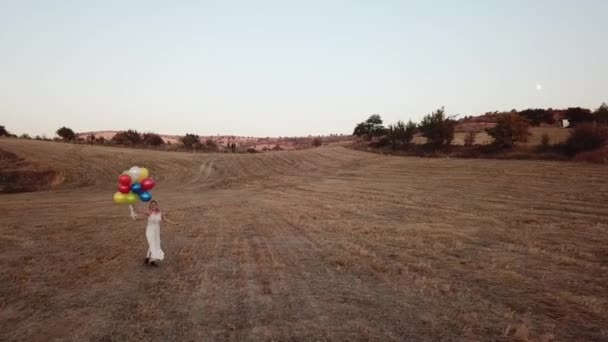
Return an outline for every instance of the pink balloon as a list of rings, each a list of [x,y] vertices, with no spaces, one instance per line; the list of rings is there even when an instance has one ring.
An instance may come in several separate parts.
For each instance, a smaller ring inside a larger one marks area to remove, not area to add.
[[[141,185],[144,190],[147,191],[151,190],[155,185],[155,181],[151,178],[147,178],[143,180],[142,179]]]

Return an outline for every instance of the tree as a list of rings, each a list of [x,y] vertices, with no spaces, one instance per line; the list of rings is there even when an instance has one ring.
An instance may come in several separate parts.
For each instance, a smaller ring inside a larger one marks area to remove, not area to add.
[[[185,136],[180,138],[180,140],[185,147],[188,148],[192,148],[197,145],[200,144],[200,138],[198,135],[194,134],[186,134]]]
[[[424,137],[426,137],[431,145],[436,148],[439,148],[450,145],[454,137],[454,132],[456,124],[455,117],[457,116],[446,116],[444,106],[436,111],[424,117],[419,125],[419,129]]]
[[[486,129],[487,133],[494,138],[493,145],[499,148],[511,148],[515,143],[522,142],[526,142],[530,135],[529,128],[530,124],[526,119],[515,113],[507,113],[509,114],[504,114],[498,117],[496,126]]]
[[[323,144],[322,139],[317,137],[318,138],[313,139],[312,144],[314,147],[318,147],[322,145]]]
[[[86,141],[87,143],[92,145],[93,144],[94,144],[96,140],[96,136],[94,134],[90,134],[89,136],[88,134]]]
[[[604,103],[602,103],[602,104],[599,108],[598,107],[594,113],[597,121],[600,124],[604,125],[608,125],[608,104]]]
[[[608,143],[608,127],[594,123],[582,123],[571,130],[569,136],[565,142],[565,145],[567,152],[573,155],[579,152],[593,150],[602,147]]]
[[[143,142],[145,145],[154,146],[159,146],[164,144],[164,141],[160,135],[153,133],[144,133],[143,138]]]
[[[61,127],[61,128],[57,130],[56,134],[60,137],[65,141],[67,142],[72,141],[76,139],[76,135],[72,129],[65,127]]]
[[[32,138],[28,135],[30,134],[24,133],[20,136],[21,139],[25,139],[29,140]]]
[[[380,136],[385,133],[385,129],[383,125],[382,126],[383,122],[379,114],[372,114],[367,120],[356,125],[353,134],[358,137],[363,137],[367,140],[371,140],[374,137]]]
[[[578,125],[583,123],[587,123],[595,121],[595,117],[594,116],[589,109],[582,108],[578,107],[571,107],[566,110],[564,114],[568,120],[571,127],[574,127]]]
[[[416,124],[411,121],[405,124],[401,121],[397,121],[397,123],[389,125],[386,131],[387,137],[390,141],[394,150],[400,145],[405,145],[410,143],[414,136],[416,128]]]
[[[538,126],[542,123],[554,124],[555,122],[552,112],[544,109],[527,109],[519,113],[521,116],[529,121],[531,126]]]
[[[142,142],[142,136],[138,131],[130,129],[130,130],[118,132],[112,139],[113,142],[122,145],[132,145],[130,146],[140,145]]]
[[[5,137],[9,137],[11,134],[6,130],[5,126],[0,126],[0,137],[5,136]]]
[[[210,138],[205,140],[205,145],[204,143],[205,150],[210,151],[216,151],[218,150],[218,146],[217,143]]]

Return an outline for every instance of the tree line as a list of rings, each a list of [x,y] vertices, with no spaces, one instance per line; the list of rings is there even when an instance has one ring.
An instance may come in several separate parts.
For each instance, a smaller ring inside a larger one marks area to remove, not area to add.
[[[357,124],[352,134],[371,142],[369,146],[376,147],[390,146],[394,149],[407,149],[417,134],[427,139],[425,147],[436,150],[448,148],[452,143],[458,122],[455,115],[447,115],[443,107],[423,117],[419,123],[398,121],[385,127],[380,114],[373,114],[366,120]],[[553,145],[555,149],[571,154],[600,148],[608,143],[608,105],[604,103],[594,111],[578,107],[574,107],[561,111],[561,117],[567,119],[572,129],[568,138],[564,143]],[[516,144],[527,142],[531,134],[530,127],[542,125],[542,123],[555,124],[555,111],[551,109],[528,109],[520,112],[514,111],[506,113],[486,113],[492,116],[493,126],[484,130],[494,141],[489,145],[496,150],[513,148]],[[466,135],[464,141],[465,148],[474,146],[477,132],[469,131]],[[544,135],[541,140],[542,147],[546,148],[550,147],[549,135]],[[466,122],[476,118],[465,117],[461,122]]]

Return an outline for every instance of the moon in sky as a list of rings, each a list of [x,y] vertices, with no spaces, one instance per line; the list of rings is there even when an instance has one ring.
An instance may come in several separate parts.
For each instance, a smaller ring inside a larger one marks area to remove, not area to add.
[[[536,85],[536,89],[537,91],[541,91],[543,87],[540,83],[537,83]]]

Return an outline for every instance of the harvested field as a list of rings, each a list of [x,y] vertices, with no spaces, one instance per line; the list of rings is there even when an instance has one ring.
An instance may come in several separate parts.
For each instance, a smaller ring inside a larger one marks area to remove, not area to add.
[[[605,166],[558,162],[425,159],[377,155],[338,147],[248,155],[175,153],[7,139],[0,139],[0,148],[28,161],[49,167],[61,174],[61,182],[50,191],[0,195],[0,341],[220,341],[224,340],[461,341],[608,341],[608,170]],[[146,251],[145,221],[131,221],[126,208],[111,203],[118,173],[133,165],[147,166],[159,183],[152,195],[179,226],[163,225],[161,235],[166,258],[159,269],[141,265]]]

